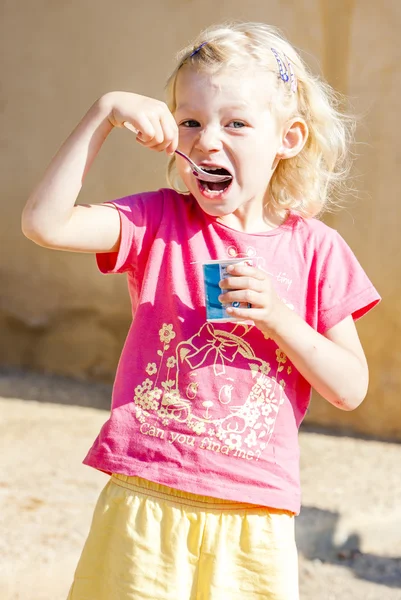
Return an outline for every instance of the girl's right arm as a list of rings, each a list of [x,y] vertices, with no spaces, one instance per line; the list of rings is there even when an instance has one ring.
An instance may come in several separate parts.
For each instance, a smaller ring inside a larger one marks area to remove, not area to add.
[[[111,205],[104,204],[92,205],[75,205],[85,176],[106,138],[114,127],[121,127],[126,122],[140,132],[136,139],[142,145],[157,151],[165,150],[169,155],[174,152],[178,143],[178,129],[173,116],[164,103],[154,99],[127,92],[111,92],[101,97],[90,109],[65,142],[51,162],[42,179],[27,201],[22,216],[22,228],[24,235],[36,243],[46,247],[61,250],[84,252],[109,252],[118,250],[120,241],[120,220],[117,210]]]

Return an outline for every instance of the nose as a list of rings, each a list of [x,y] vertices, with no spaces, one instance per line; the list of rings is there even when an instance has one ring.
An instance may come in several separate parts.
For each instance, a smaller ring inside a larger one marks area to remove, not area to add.
[[[204,153],[217,152],[221,150],[223,145],[221,137],[221,131],[220,127],[214,126],[209,126],[203,128],[200,132],[197,140],[195,145],[197,149]]]

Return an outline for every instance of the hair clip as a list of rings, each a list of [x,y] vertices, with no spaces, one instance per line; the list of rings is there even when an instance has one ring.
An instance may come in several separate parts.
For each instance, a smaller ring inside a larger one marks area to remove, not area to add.
[[[291,90],[294,94],[297,90],[297,80],[293,69],[290,61],[286,56],[290,74]]]
[[[208,43],[206,40],[205,42],[204,42],[200,45],[190,54],[189,58],[193,57],[196,54],[200,51],[202,47]]]
[[[276,60],[278,64],[280,76],[281,78],[284,82],[288,82],[289,80],[289,76],[287,68],[283,63],[277,51],[273,48],[271,48],[272,51],[275,56]]]
[[[283,55],[285,62],[281,59],[279,54],[276,49],[272,47],[271,49],[275,57],[278,64],[279,72],[281,79],[286,83],[290,81],[290,88],[293,93],[295,93],[297,89],[297,82],[295,74],[293,70],[292,65],[287,56]]]

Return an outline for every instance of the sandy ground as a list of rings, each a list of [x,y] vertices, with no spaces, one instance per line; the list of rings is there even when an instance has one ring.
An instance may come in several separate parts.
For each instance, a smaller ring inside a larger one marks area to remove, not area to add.
[[[65,600],[73,572],[88,530],[95,501],[108,477],[80,464],[82,459],[107,416],[110,389],[107,385],[80,383],[59,378],[12,372],[0,372],[0,462],[2,475],[0,483],[0,600]],[[401,445],[302,431],[300,435],[302,455],[303,509],[297,520],[297,536],[300,555],[301,600],[401,600]]]

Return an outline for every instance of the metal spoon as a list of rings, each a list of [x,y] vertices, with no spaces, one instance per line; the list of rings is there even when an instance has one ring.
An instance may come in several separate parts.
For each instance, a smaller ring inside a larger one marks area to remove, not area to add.
[[[221,182],[228,181],[232,179],[232,175],[222,175],[210,173],[206,171],[197,165],[185,154],[179,150],[175,150],[176,154],[177,154],[186,159],[191,166],[193,175],[203,181],[210,182]]]
[[[175,150],[175,153],[187,160],[191,167],[193,175],[203,181],[210,182],[219,182],[230,181],[233,177],[230,175],[222,175],[210,173],[206,171],[197,165],[185,154],[179,150]],[[123,124],[125,127],[136,134],[139,134],[139,131],[129,122],[125,121]]]

